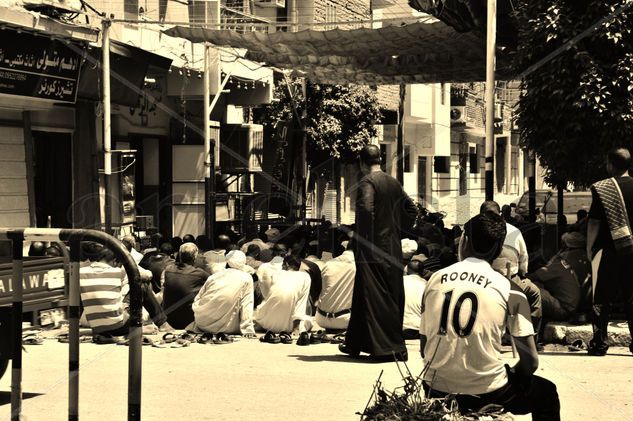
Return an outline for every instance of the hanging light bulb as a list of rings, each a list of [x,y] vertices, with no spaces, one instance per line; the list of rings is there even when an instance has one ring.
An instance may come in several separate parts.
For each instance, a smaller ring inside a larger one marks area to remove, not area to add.
[[[237,88],[240,89],[241,87],[241,85],[239,81],[237,84]]]
[[[182,69],[179,69],[178,74],[179,72],[179,76],[180,74],[182,77],[183,73]]]
[[[254,89],[256,88],[256,84],[255,81],[253,81],[252,86],[253,90]]]

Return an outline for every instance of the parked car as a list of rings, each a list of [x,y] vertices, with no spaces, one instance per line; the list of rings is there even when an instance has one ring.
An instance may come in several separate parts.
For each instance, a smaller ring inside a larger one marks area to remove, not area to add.
[[[558,203],[557,190],[536,190],[536,205],[537,213],[540,214],[540,222],[547,224],[557,224]],[[575,191],[573,192],[565,192],[563,204],[564,206],[563,212],[569,224],[576,222],[576,214],[578,210],[583,209],[589,211],[591,205],[592,197],[590,191]],[[518,202],[514,213],[527,220],[529,213],[529,192],[525,192],[521,197]]]

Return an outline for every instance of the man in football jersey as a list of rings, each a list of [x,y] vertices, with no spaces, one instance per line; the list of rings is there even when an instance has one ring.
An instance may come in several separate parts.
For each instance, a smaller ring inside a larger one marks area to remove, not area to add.
[[[512,283],[492,268],[490,263],[499,255],[506,235],[506,226],[501,216],[490,211],[476,216],[466,223],[460,252],[464,260],[435,273],[428,281],[422,302],[421,335],[421,353],[428,367],[424,377],[425,385],[432,397],[455,395],[461,411],[477,410],[489,404],[500,404],[507,411],[516,414],[532,413],[533,420],[560,420],[560,405],[555,385],[547,379],[532,375],[539,365],[528,303],[524,294]],[[507,326],[518,350],[519,362],[513,367],[504,364],[500,353],[502,336]]]

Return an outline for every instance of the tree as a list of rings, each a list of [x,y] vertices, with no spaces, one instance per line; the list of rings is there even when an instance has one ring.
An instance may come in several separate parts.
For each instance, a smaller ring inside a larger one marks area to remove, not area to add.
[[[517,5],[519,41],[514,64],[522,72],[606,16],[613,15],[583,38],[523,78],[523,91],[517,107],[522,146],[534,152],[546,170],[545,180],[555,186],[572,182],[577,186],[587,186],[605,176],[605,157],[608,150],[615,146],[633,147],[633,0],[520,0]],[[623,12],[618,10],[621,6],[629,7]]]
[[[368,87],[355,85],[324,85],[308,83],[306,88],[307,94],[307,119],[304,123],[308,138],[307,147],[307,160],[310,167],[318,176],[329,177],[332,166],[328,165],[334,160],[343,163],[348,163],[356,159],[362,147],[370,142],[377,134],[375,126],[379,122],[381,114],[375,92]],[[276,83],[274,95],[276,99],[273,103],[264,107],[259,119],[269,131],[280,122],[302,116],[305,104],[301,91],[301,85],[299,79],[288,79],[292,93],[292,98],[284,79]]]

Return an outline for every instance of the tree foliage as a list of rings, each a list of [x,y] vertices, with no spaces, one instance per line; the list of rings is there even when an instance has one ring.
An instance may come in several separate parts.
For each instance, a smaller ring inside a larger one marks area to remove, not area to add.
[[[546,181],[553,184],[572,182],[578,186],[587,186],[605,176],[605,157],[608,150],[615,146],[633,147],[633,0],[520,0],[516,6],[519,31],[519,45],[515,58],[515,65],[519,71],[523,71],[590,27],[606,16],[614,15],[590,32],[591,33],[523,78],[523,91],[518,106],[518,122],[521,132],[521,145],[535,152],[546,171]],[[622,6],[630,6],[623,12],[615,13]]]
[[[261,122],[270,129],[281,122],[303,114],[303,107],[307,106],[307,118],[304,124],[308,136],[307,149],[307,160],[312,170],[321,176],[327,176],[330,172],[332,159],[345,163],[355,160],[363,146],[369,143],[377,134],[375,126],[379,122],[381,115],[375,91],[368,87],[355,85],[325,85],[308,83],[306,88],[307,104],[303,99],[300,82],[296,78],[290,82],[292,96],[284,80],[275,85],[275,102],[265,107],[261,116]],[[292,98],[296,107],[294,111]]]

